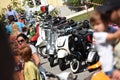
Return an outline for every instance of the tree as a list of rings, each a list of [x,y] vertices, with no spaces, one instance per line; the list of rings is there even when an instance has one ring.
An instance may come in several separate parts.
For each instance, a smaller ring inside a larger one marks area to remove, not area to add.
[[[15,10],[19,7],[20,7],[20,2],[19,4],[18,0],[12,0],[11,4],[12,8],[16,9]]]
[[[27,5],[31,8],[35,7],[34,6],[34,4],[32,0],[24,0],[23,3],[24,6],[27,2]]]

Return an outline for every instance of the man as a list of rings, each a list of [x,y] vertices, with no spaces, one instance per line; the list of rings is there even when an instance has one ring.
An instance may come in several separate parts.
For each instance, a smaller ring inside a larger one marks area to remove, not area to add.
[[[106,0],[106,1],[103,5],[98,7],[97,10],[102,12],[106,14],[106,17],[107,15],[110,20],[112,22],[118,25],[119,25],[120,28],[120,0]],[[114,71],[113,75],[113,79],[111,80],[120,80],[120,70],[119,72],[120,68],[120,41],[119,44],[116,45],[115,50],[115,59],[116,63],[115,66],[117,70]],[[120,39],[120,36],[117,36],[117,39]],[[120,31],[119,29],[118,31]]]
[[[12,11],[11,5],[8,5],[7,8],[8,8],[8,12],[6,14],[6,18],[8,21],[8,17],[11,15],[13,15],[15,19],[16,22],[18,19],[18,15],[17,11],[13,10]]]

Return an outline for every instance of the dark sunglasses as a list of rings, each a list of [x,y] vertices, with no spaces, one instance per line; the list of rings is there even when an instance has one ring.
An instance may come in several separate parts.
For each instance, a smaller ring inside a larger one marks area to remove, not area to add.
[[[26,40],[23,39],[16,42],[20,43],[18,44],[20,44]]]

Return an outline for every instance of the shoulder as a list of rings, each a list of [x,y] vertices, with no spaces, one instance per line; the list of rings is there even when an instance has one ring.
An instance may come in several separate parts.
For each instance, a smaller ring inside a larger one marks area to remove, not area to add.
[[[24,25],[22,23],[18,21],[18,22],[15,23],[19,25],[19,26]]]
[[[7,27],[12,27],[12,24],[8,24],[10,25],[7,25]]]
[[[12,28],[12,24],[10,24],[6,26],[7,29],[11,29]]]
[[[109,33],[105,32],[95,32],[94,31],[93,36],[97,37],[102,36],[100,37],[107,35]]]
[[[17,23],[16,21],[16,24],[20,24],[19,20]]]
[[[37,53],[37,51],[36,47],[30,44],[30,47],[32,51],[32,54]]]
[[[32,68],[35,64],[33,62],[29,61],[25,63],[26,68],[31,66]]]
[[[106,42],[108,33],[106,32],[95,32],[94,34],[93,32],[93,37],[94,37],[96,44],[106,43],[104,42]]]
[[[35,48],[36,50],[35,46],[30,44],[30,46],[29,44],[30,48]]]
[[[16,10],[12,10],[14,12],[18,12]]]
[[[8,11],[5,13],[8,14],[10,12]]]

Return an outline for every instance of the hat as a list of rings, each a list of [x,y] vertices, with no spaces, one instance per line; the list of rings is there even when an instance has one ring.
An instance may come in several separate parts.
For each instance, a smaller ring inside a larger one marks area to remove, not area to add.
[[[106,0],[104,4],[100,6],[97,7],[98,12],[99,11],[106,12],[115,10],[120,8],[120,0]]]

